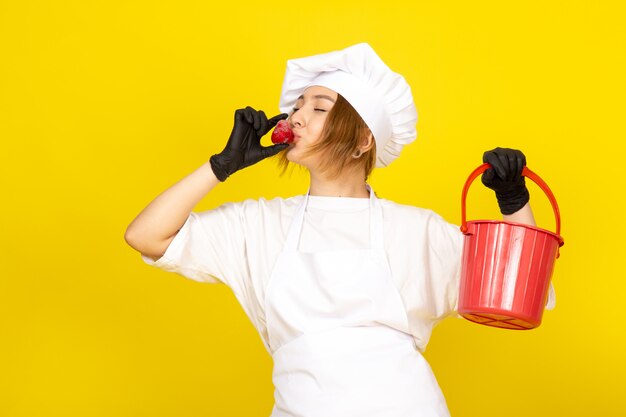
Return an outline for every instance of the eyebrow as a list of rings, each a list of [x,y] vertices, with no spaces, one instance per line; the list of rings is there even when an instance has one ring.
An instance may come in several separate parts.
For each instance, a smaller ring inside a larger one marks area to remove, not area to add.
[[[311,98],[316,99],[325,99],[330,101],[335,104],[335,100],[331,97],[327,95],[316,95]],[[304,99],[303,95],[300,95],[297,100]]]

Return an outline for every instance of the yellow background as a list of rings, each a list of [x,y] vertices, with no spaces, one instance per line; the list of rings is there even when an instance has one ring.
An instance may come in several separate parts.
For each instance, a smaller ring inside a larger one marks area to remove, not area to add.
[[[624,206],[625,14],[618,1],[457,1],[317,1],[285,2],[229,1],[4,1],[0,1],[0,275],[0,417],[43,416],[268,416],[272,406],[271,359],[227,287],[201,284],[146,266],[122,238],[127,225],[156,195],[221,150],[230,131],[234,109],[250,105],[275,115],[286,60],[342,48],[365,40],[412,85],[419,114],[418,138],[390,168],[376,172],[370,182],[381,197],[434,209],[451,222],[460,223],[460,189],[469,172],[481,162],[482,152],[497,146],[522,148],[530,166],[551,186],[560,204],[565,242],[553,278],[558,304],[537,330],[519,332],[482,327],[460,319],[447,319],[436,328],[426,354],[437,376],[453,416],[625,416],[624,377],[626,373],[623,311],[626,291]],[[246,198],[288,196],[305,192],[307,177],[296,169],[291,176],[278,177],[275,162],[265,161],[232,177],[203,200],[196,210]],[[494,197],[478,182],[469,194],[470,218],[499,217]],[[555,224],[546,198],[534,187],[531,198],[539,225],[552,230]]]

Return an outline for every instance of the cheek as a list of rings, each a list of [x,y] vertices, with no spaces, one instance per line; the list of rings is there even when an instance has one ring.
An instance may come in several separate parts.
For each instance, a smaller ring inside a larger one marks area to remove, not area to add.
[[[313,126],[311,126],[311,133],[312,139],[314,138],[315,142],[319,141],[321,139],[323,130],[324,128],[324,121],[320,121]]]

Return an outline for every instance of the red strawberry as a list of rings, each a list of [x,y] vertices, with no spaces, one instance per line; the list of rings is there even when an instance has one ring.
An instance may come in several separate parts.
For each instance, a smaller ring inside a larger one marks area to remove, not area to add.
[[[291,129],[287,120],[280,120],[277,124],[273,131],[271,139],[274,144],[293,143],[294,135]]]

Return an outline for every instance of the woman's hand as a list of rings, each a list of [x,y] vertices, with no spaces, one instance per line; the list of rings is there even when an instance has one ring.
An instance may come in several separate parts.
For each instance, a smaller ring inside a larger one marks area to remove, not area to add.
[[[214,155],[210,158],[211,167],[216,177],[222,182],[235,172],[276,154],[290,145],[282,144],[264,147],[260,143],[260,139],[280,121],[287,118],[288,114],[280,114],[268,120],[263,111],[257,111],[249,106],[244,109],[235,110],[234,126],[225,148],[221,153]]]
[[[492,150],[485,152],[483,156],[483,162],[489,163],[492,167],[484,172],[481,179],[483,184],[495,191],[501,213],[507,215],[515,213],[527,204],[529,200],[529,193],[525,184],[525,178],[522,174],[522,170],[526,164],[526,159],[523,153],[518,150],[498,147]]]

